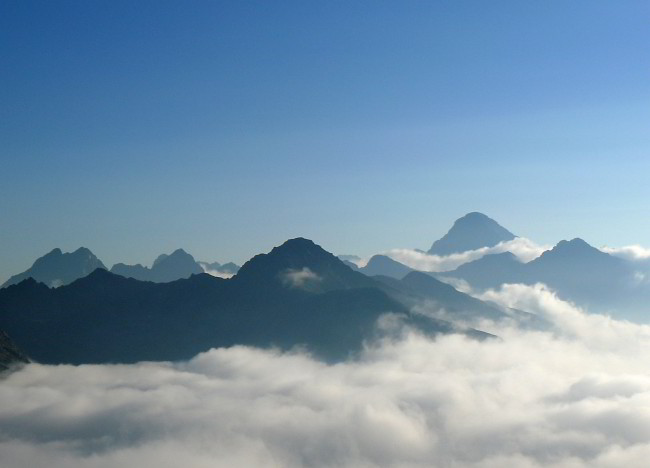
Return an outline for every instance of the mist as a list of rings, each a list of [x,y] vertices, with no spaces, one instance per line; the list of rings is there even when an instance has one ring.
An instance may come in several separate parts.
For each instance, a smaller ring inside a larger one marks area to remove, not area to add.
[[[300,350],[289,352],[240,346],[207,351],[187,362],[122,365],[45,366],[33,363],[4,377],[0,385],[0,466],[111,467],[121,466],[194,467],[270,466],[275,467],[504,467],[601,467],[644,466],[650,454],[650,377],[647,364],[650,353],[650,327],[591,314],[558,298],[546,286],[505,285],[502,289],[483,292],[483,299],[525,308],[541,315],[553,325],[546,331],[524,331],[505,323],[481,323],[500,338],[478,342],[460,335],[447,335],[432,339],[405,328],[400,335],[369,343],[358,359],[328,366]]]

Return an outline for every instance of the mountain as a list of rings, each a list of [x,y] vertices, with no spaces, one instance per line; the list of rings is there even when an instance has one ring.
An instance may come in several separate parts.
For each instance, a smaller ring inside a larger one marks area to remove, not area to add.
[[[434,242],[428,253],[443,256],[481,248],[494,246],[501,242],[514,239],[516,236],[506,229],[501,226],[495,221],[482,213],[472,212],[456,220],[450,230],[440,239]]]
[[[300,238],[290,240],[266,254],[257,255],[244,264],[236,276],[228,280],[202,274],[166,283],[144,282],[99,270],[69,285],[54,289],[30,279],[0,291],[0,327],[10,333],[16,344],[38,363],[97,363],[187,359],[210,348],[239,344],[286,349],[303,345],[315,355],[331,361],[343,359],[359,351],[365,340],[377,333],[377,319],[390,312],[403,323],[428,333],[447,333],[461,331],[477,337],[491,336],[480,331],[461,329],[448,321],[410,313],[409,306],[398,300],[394,289],[349,268],[334,256],[309,240]]]
[[[115,274],[128,278],[132,278],[144,281],[149,281],[161,283],[174,281],[178,279],[187,278],[194,274],[203,273],[203,269],[195,260],[192,256],[181,249],[178,249],[171,254],[161,254],[154,262],[150,269],[139,264],[135,265],[127,265],[120,263],[114,265],[110,271]]]
[[[22,273],[13,276],[2,285],[2,288],[18,283],[28,278],[32,278],[51,287],[56,287],[68,284],[87,275],[98,268],[106,269],[103,263],[88,249],[82,247],[71,253],[64,253],[57,247],[47,254],[37,259],[29,269]]]
[[[357,270],[369,276],[382,275],[400,279],[414,270],[407,266],[394,260],[387,256],[383,255],[373,255],[365,266]]]
[[[312,241],[304,238],[296,238],[287,241],[280,246],[272,249],[270,253],[257,255],[243,265],[233,280],[237,284],[246,284],[264,287],[281,285],[289,288],[308,290],[315,292],[322,292],[340,289],[375,287],[375,283],[368,277],[351,269],[332,254],[326,251]]]
[[[505,283],[519,283],[528,284],[543,283],[557,292],[560,298],[571,301],[594,312],[609,313],[619,317],[640,321],[647,321],[647,304],[650,297],[649,287],[637,284],[635,267],[632,263],[600,251],[579,238],[559,242],[553,249],[546,251],[539,257],[527,263],[521,263],[510,253],[488,255],[475,261],[462,265],[453,271],[435,274],[440,278],[451,277],[466,280],[472,287],[480,289],[496,288]]]
[[[0,330],[0,372],[4,371],[15,365],[29,362],[28,358],[19,350],[4,331]]]

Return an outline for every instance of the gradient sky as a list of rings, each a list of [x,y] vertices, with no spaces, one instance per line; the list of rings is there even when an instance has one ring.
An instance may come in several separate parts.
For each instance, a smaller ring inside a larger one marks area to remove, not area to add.
[[[315,2],[3,1],[0,5],[0,281],[29,267],[35,258],[58,246],[67,252],[83,245],[94,251],[109,267],[116,262],[150,264],[157,255],[182,246],[198,259],[241,262],[292,237],[306,236],[333,252],[367,255],[395,247],[427,247],[467,211],[483,211],[517,234],[547,243],[578,236],[597,246],[650,243],[650,1],[560,1]]]

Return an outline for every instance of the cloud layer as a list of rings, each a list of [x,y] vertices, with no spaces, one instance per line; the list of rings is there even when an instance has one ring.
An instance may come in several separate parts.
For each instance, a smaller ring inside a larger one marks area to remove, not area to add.
[[[431,255],[420,251],[409,249],[394,249],[384,253],[395,260],[417,270],[435,272],[450,271],[465,263],[476,260],[486,255],[506,252],[510,252],[517,256],[522,262],[528,262],[541,255],[545,250],[549,250],[552,246],[544,245],[539,245],[529,239],[521,237],[518,237],[510,241],[500,243],[492,247],[486,247],[446,256]]]
[[[478,342],[455,334],[432,340],[406,330],[400,337],[370,344],[360,359],[330,366],[299,352],[287,353],[243,347],[211,350],[183,363],[145,363],[130,365],[43,366],[34,363],[6,377],[0,384],[0,466],[22,467],[45,466],[54,468],[138,466],[177,467],[431,467],[644,467],[650,454],[650,328],[586,313],[559,299],[544,286],[507,285],[498,290],[486,292],[483,298],[535,311],[555,323],[551,331],[525,331],[489,323],[502,338]]]
[[[644,247],[639,245],[628,245],[630,246],[616,247],[602,247],[600,250],[609,254],[626,259],[632,261],[643,261],[650,260],[650,249]]]

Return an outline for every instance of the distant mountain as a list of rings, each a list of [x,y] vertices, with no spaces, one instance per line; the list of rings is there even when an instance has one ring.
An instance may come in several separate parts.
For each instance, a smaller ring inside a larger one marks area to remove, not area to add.
[[[88,249],[82,247],[71,253],[64,253],[58,248],[53,249],[52,251],[36,260],[32,266],[24,272],[13,276],[2,285],[3,288],[20,282],[28,278],[32,278],[51,287],[56,287],[68,284],[87,275],[98,268],[106,269],[103,263]]]
[[[456,220],[450,230],[440,239],[434,242],[428,253],[443,256],[475,249],[494,246],[501,242],[514,239],[516,236],[506,229],[501,226],[495,221],[482,213],[472,212]]]
[[[447,333],[461,331],[480,338],[491,336],[479,331],[461,329],[448,321],[410,313],[409,306],[396,298],[407,294],[350,269],[334,256],[308,239],[291,239],[267,254],[257,255],[244,264],[236,276],[227,280],[203,274],[167,283],[144,282],[99,270],[67,286],[51,289],[33,280],[27,280],[0,291],[0,327],[10,333],[16,344],[39,363],[96,363],[187,359],[208,348],[235,345],[276,346],[284,350],[302,344],[316,355],[329,360],[342,359],[360,350],[363,342],[377,332],[376,321],[382,314],[392,313],[403,323],[428,333]]]
[[[376,255],[371,257],[366,266],[357,269],[359,271],[369,276],[382,275],[392,277],[398,279],[402,278],[414,270],[407,266],[394,260],[387,256],[383,255]]]
[[[198,264],[192,256],[181,249],[178,249],[169,255],[161,254],[155,261],[150,269],[139,264],[135,265],[127,265],[120,263],[113,266],[110,271],[115,274],[128,278],[132,278],[144,281],[149,281],[162,283],[174,281],[178,279],[187,278],[194,274],[198,274],[203,272],[203,268]]]
[[[29,362],[28,358],[19,350],[4,331],[0,330],[0,372],[8,369],[15,365]]]
[[[634,320],[647,321],[649,317],[647,307],[650,296],[649,288],[637,285],[635,268],[632,263],[605,253],[591,246],[579,237],[569,241],[563,240],[552,249],[545,252],[539,257],[527,263],[521,263],[510,253],[488,255],[475,261],[462,265],[454,271],[436,274],[439,278],[452,277],[466,280],[472,286],[479,289],[496,288],[505,283],[520,283],[527,284],[544,283],[556,291],[561,298],[572,301],[594,312],[603,312]]]
[[[504,283],[513,283],[520,282],[524,275],[525,268],[523,263],[513,254],[509,252],[486,255],[476,260],[464,264],[452,271],[434,274],[438,277],[452,277],[464,279],[474,287],[482,289],[495,288]]]

